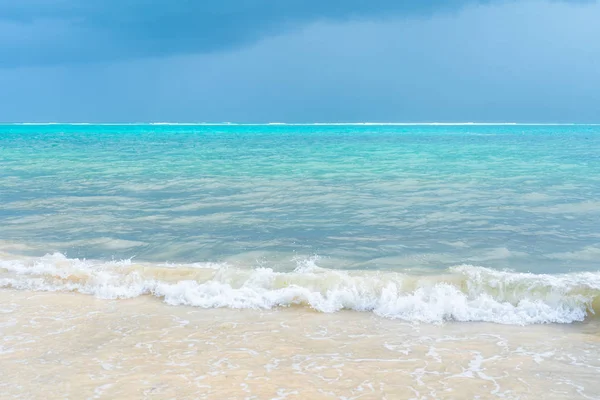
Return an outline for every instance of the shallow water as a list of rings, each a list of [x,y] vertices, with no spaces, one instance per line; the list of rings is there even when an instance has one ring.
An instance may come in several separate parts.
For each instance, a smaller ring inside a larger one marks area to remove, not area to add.
[[[319,255],[323,267],[343,269],[441,269],[465,263],[479,266],[548,273],[598,270],[597,258],[600,253],[600,126],[196,126],[140,125],[120,126],[66,125],[0,126],[1,238],[5,252],[11,247],[28,249],[30,255],[60,252],[72,258],[123,259],[134,257],[145,261],[172,262],[234,261],[253,267],[258,262],[277,268],[294,268],[291,258]]]

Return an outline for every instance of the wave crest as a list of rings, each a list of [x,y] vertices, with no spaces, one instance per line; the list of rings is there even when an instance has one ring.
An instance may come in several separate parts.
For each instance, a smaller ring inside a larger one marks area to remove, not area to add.
[[[439,323],[445,321],[482,321],[506,324],[569,323],[583,320],[600,308],[600,272],[591,272],[554,275],[542,275],[502,271],[469,265],[463,265],[451,268],[438,275],[424,275],[418,276],[392,272],[372,271],[347,271],[318,268],[315,258],[298,261],[298,268],[292,272],[277,272],[269,268],[242,269],[224,264],[188,264],[170,265],[135,263],[130,261],[106,262],[71,259],[57,253],[38,258],[13,258],[0,260],[0,287],[39,291],[73,291],[108,299],[121,299],[150,295],[162,298],[167,304],[214,308],[219,307],[265,309],[289,306],[306,306],[321,312],[334,312],[346,309],[373,313],[380,316],[418,322]]]

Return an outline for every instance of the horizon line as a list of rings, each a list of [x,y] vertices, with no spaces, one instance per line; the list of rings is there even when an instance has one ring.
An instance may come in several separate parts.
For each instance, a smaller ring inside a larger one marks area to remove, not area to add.
[[[113,122],[101,123],[89,122],[0,122],[0,125],[29,126],[72,125],[119,126],[139,126],[143,125],[154,126],[591,126],[600,125],[600,123],[542,123],[496,122],[323,122],[301,123],[270,122],[262,123],[215,122]]]

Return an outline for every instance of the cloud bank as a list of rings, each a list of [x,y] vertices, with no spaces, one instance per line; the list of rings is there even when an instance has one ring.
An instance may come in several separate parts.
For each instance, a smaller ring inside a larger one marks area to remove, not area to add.
[[[0,0],[0,67],[21,66],[104,61],[214,52],[234,48],[317,21],[381,18],[432,14],[457,10],[471,4],[485,4],[503,1],[451,0],[273,0],[154,0],[105,0],[101,1],[79,0]]]

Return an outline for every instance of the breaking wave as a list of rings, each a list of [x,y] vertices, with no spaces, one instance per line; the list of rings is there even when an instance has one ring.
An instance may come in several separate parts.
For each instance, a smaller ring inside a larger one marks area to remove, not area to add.
[[[60,252],[38,258],[19,258],[3,256],[0,260],[0,287],[36,291],[67,291],[83,293],[106,299],[125,299],[145,295],[156,296],[168,304],[213,308],[219,307],[261,309],[291,306],[301,306],[328,313],[346,309],[373,313],[383,317],[419,322],[439,323],[445,321],[483,321],[507,324],[570,323],[583,320],[600,309],[600,272],[588,272],[554,275],[543,275],[502,271],[470,265],[463,265],[450,268],[437,275],[412,275],[394,272],[374,271],[349,271],[319,268],[316,264],[317,258],[301,260],[293,272],[278,272],[268,268],[247,269],[211,263],[169,265],[163,264],[135,263],[131,261],[105,262],[65,258]]]

